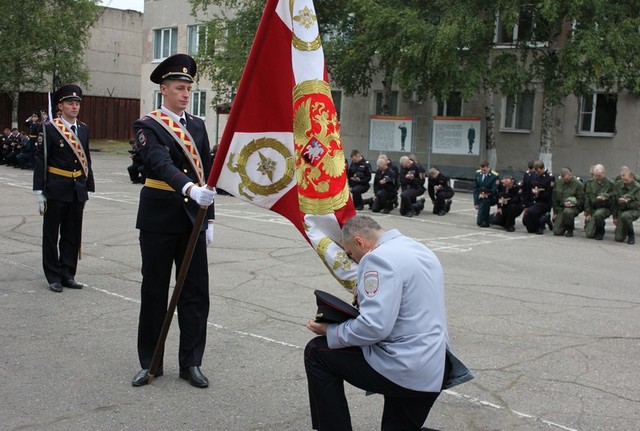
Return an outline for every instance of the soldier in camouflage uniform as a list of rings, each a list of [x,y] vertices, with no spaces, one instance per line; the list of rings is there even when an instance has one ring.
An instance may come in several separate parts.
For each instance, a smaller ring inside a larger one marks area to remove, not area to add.
[[[615,241],[622,242],[627,237],[627,244],[635,244],[635,236],[633,226],[633,222],[640,217],[640,184],[634,179],[634,175],[629,168],[624,168],[621,172],[621,181],[614,184],[616,195],[612,209],[613,221],[616,226],[615,233]]]
[[[564,234],[567,237],[572,237],[574,229],[574,219],[582,210],[584,199],[584,186],[581,181],[575,178],[570,168],[566,167],[561,169],[560,181],[557,182],[553,190],[552,200],[554,213],[553,224],[553,234],[557,236]]]
[[[606,177],[606,171],[603,165],[597,163],[592,170],[592,178],[588,180],[585,186],[585,199],[584,208],[586,237],[598,240],[602,240],[605,232],[605,221],[611,214],[611,208],[613,204],[615,196],[614,184],[610,179]]]

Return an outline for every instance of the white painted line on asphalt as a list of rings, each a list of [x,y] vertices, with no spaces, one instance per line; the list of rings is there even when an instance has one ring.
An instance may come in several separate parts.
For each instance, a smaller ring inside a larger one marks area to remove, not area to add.
[[[542,422],[550,426],[558,428],[567,431],[579,431],[579,430],[561,425],[541,418],[537,418],[531,415],[505,408],[496,404],[456,392],[449,390],[443,391],[455,397],[461,398],[473,403],[499,410],[507,410],[513,414],[524,418]],[[207,321],[208,325],[217,329],[231,332],[235,334],[260,340],[269,343],[300,350],[304,349],[304,347],[260,335],[238,330],[234,330],[219,324],[214,323]],[[87,288],[128,302],[140,304],[140,300],[93,286],[88,286]],[[15,261],[0,255],[0,262],[6,263],[15,267],[31,271],[36,273],[41,270]]]
[[[536,418],[535,416],[514,410],[486,401],[481,400],[477,398],[466,395],[450,390],[444,390],[443,392],[458,398],[464,399],[474,404],[492,408],[498,410],[506,410],[515,415],[523,418],[541,422],[550,426],[558,428],[567,431],[579,431],[578,429],[567,427],[557,423],[541,418]]]

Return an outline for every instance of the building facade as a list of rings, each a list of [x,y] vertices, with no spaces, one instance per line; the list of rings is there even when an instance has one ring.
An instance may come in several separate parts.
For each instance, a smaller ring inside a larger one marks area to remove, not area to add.
[[[495,160],[495,169],[520,177],[526,168],[528,161],[540,158],[540,145],[542,125],[542,90],[532,83],[530,90],[515,97],[494,96],[496,152],[490,153],[485,144],[486,120],[484,95],[479,95],[464,103],[456,93],[444,102],[404,95],[395,88],[386,106],[382,102],[382,77],[374,80],[367,96],[345,97],[339,88],[332,92],[338,110],[345,153],[357,148],[370,160],[385,152],[395,161],[405,154],[414,154],[426,167],[437,166],[448,175],[459,178],[472,178],[481,159]],[[566,165],[583,178],[588,177],[591,165],[603,163],[613,178],[624,164],[635,171],[640,171],[640,98],[630,94],[607,95],[595,91],[590,96],[582,98],[570,96],[554,109],[551,154],[543,157],[555,172]],[[204,14],[193,18],[188,0],[146,0],[143,29],[143,57],[141,79],[141,113],[147,112],[158,106],[161,101],[157,86],[148,81],[148,77],[155,66],[170,54],[181,52],[197,52],[198,24],[208,19]],[[480,130],[475,133],[477,147],[471,155],[465,151],[455,154],[434,151],[435,141],[434,128],[435,120],[444,118],[477,119],[480,123]],[[405,151],[373,149],[372,116],[377,114],[411,119],[412,131]],[[194,95],[190,112],[205,119],[212,145],[221,137],[226,118],[217,114],[211,104],[211,84],[201,77],[194,87]]]

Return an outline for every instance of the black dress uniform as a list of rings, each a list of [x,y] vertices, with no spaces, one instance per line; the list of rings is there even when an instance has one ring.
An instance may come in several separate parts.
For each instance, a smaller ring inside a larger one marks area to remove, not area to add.
[[[498,211],[491,215],[490,223],[496,225],[502,226],[508,231],[513,232],[515,229],[515,219],[523,212],[524,208],[522,185],[523,184],[514,182],[512,186],[508,188],[501,181],[496,194],[498,199],[497,206]]]
[[[393,210],[393,206],[397,199],[398,172],[388,166],[385,170],[379,169],[376,172],[374,178],[374,190],[375,198],[372,202],[372,211],[377,213],[381,211],[386,214]],[[384,180],[384,184],[380,182]]]
[[[451,186],[449,177],[439,172],[436,177],[429,176],[428,183],[428,193],[433,204],[433,214],[445,215],[450,207],[450,200],[453,196],[454,192]]]
[[[136,227],[141,232],[139,237],[142,259],[141,303],[138,334],[138,352],[142,373],[150,367],[155,347],[158,341],[167,308],[169,287],[173,264],[177,273],[181,266],[188,241],[200,206],[191,199],[182,195],[182,189],[190,182],[199,183],[198,177],[180,145],[170,133],[152,117],[152,113],[134,122],[133,126],[137,140],[137,150],[144,163],[145,186],[141,189]],[[200,367],[205,348],[209,307],[209,276],[205,234],[208,222],[204,219],[177,306],[180,331],[179,352],[179,363],[182,375],[183,368]],[[151,80],[158,83],[165,79],[179,79],[191,82],[196,70],[195,62],[189,56],[178,54],[167,59],[159,65],[151,76]],[[206,182],[212,164],[208,136],[203,120],[185,113],[186,129],[193,139],[193,143],[198,150]],[[137,386],[147,383],[146,376],[138,374],[132,383]],[[207,219],[214,219],[213,204],[208,209]],[[160,359],[157,375],[162,375],[162,359]],[[164,115],[176,115],[162,108]]]
[[[551,224],[548,213],[552,210],[552,198],[553,188],[555,184],[555,178],[552,174],[545,170],[542,174],[537,174],[532,183],[532,188],[533,204],[527,208],[522,220],[529,233],[533,233],[542,234],[544,229],[545,223]]]
[[[426,190],[424,186],[426,178],[426,172],[421,164],[412,160],[410,166],[401,168],[399,174],[399,181],[402,191],[400,197],[400,214],[409,217],[416,215],[421,211],[422,207],[417,201],[418,196],[422,195]]]
[[[52,290],[61,291],[60,285],[73,288],[83,287],[74,281],[80,247],[84,205],[89,198],[88,193],[95,191],[89,144],[89,126],[77,120],[75,125],[65,124],[68,130],[74,131],[86,159],[88,174],[84,172],[81,161],[69,142],[65,139],[59,129],[50,122],[45,124],[46,142],[46,151],[43,146],[38,146],[36,151],[33,180],[33,191],[41,191],[46,198],[46,210],[43,215],[43,266],[46,278]],[[81,100],[82,92],[78,85],[67,85],[60,88],[52,97],[56,104],[68,100]]]
[[[358,161],[352,161],[348,169],[348,183],[352,196],[354,205],[356,210],[362,210],[364,207],[362,196],[362,194],[367,192],[370,187],[370,182],[372,175],[370,163],[366,159],[362,158]]]

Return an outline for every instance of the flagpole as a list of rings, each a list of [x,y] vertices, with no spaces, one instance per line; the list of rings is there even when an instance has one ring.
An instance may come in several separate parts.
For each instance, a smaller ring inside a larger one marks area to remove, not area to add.
[[[207,213],[207,206],[200,206],[185,252],[176,281],[176,285],[166,312],[165,317],[153,355],[149,369],[148,376],[148,383],[151,383],[157,371],[158,365],[163,354],[164,346],[177,305],[195,249],[196,245],[204,219]],[[213,188],[208,186],[209,190]]]

